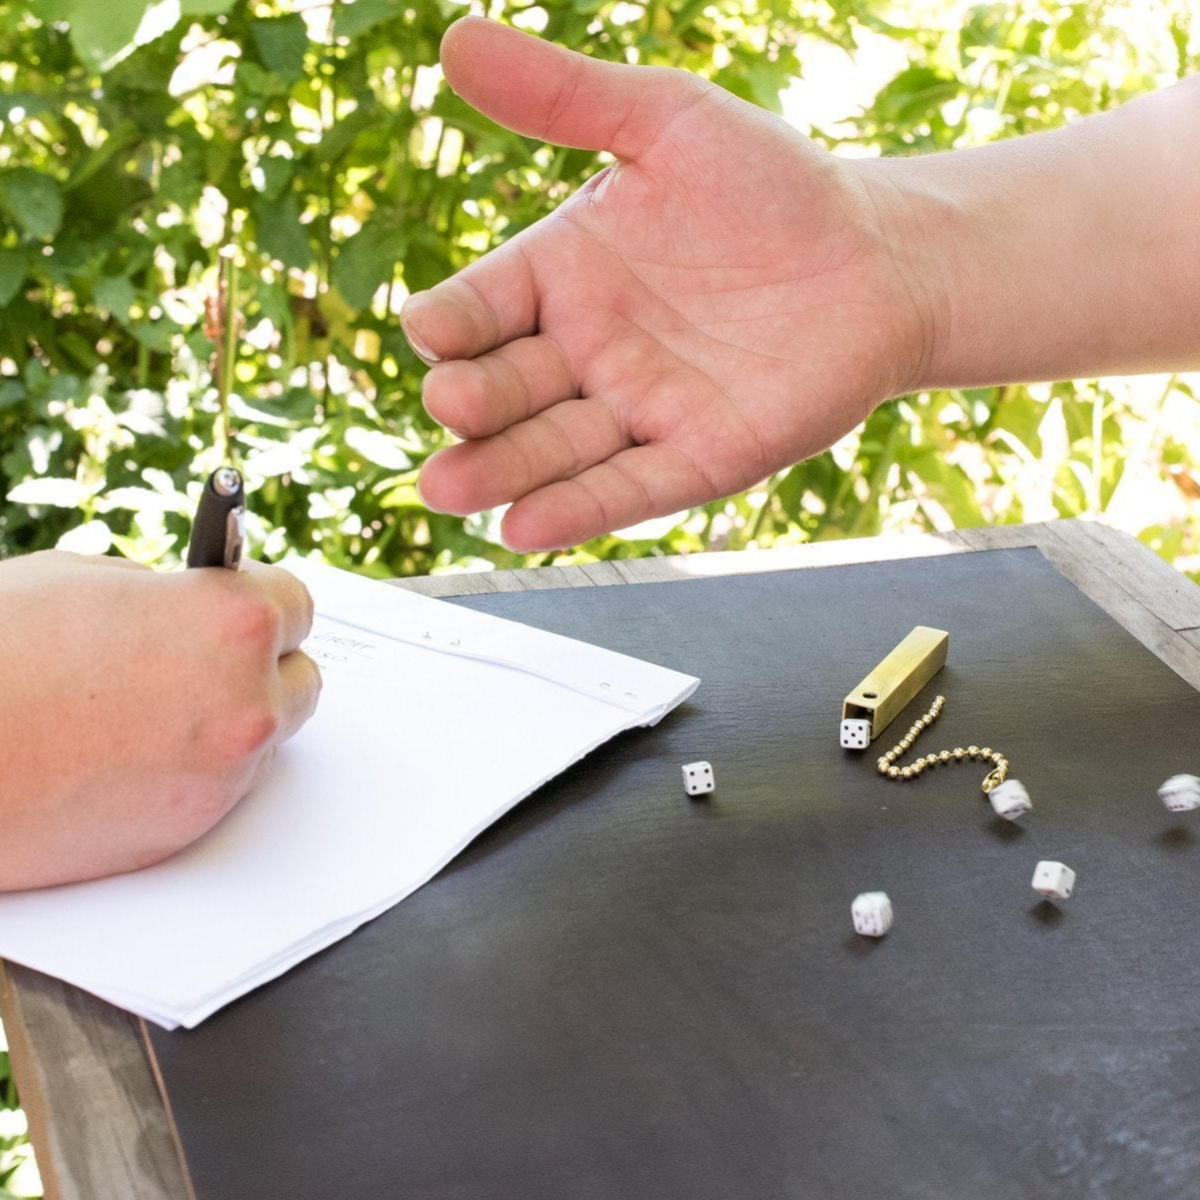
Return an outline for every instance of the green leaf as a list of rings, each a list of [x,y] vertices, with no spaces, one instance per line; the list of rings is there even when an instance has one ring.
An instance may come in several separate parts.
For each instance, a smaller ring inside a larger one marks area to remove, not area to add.
[[[448,89],[443,88],[436,95],[430,109],[431,113],[476,139],[480,153],[502,153],[516,162],[527,160],[529,156],[523,139],[492,122]]]
[[[236,75],[238,87],[251,94],[264,98],[286,94],[289,89],[289,82],[274,74],[263,65],[247,57],[243,57],[238,62]]]
[[[361,309],[369,306],[375,293],[381,285],[393,279],[397,263],[403,259],[407,245],[407,238],[402,230],[377,224],[365,226],[342,246],[332,270],[332,283],[351,306]]]
[[[274,201],[279,199],[295,175],[295,164],[293,160],[279,156],[269,156],[259,159],[258,166],[263,179],[262,195],[265,200]]]
[[[109,312],[123,323],[128,321],[130,310],[136,295],[136,289],[127,277],[102,277],[95,282],[93,289],[94,299],[98,307]]]
[[[80,0],[32,0],[28,6],[31,14],[43,23],[52,24],[66,21],[71,18]]]
[[[433,286],[453,272],[453,265],[446,253],[446,248],[432,231],[424,227],[418,227],[412,231],[410,244],[405,255],[404,266],[404,280],[410,291],[421,291]]]
[[[690,26],[708,5],[709,0],[686,0],[671,16],[672,32],[677,35]]]
[[[84,66],[97,73],[106,72],[130,51],[148,7],[146,0],[106,0],[102,4],[87,0],[77,0],[69,19],[71,39],[77,54]]]
[[[93,339],[76,329],[69,329],[58,337],[58,348],[75,364],[89,372],[94,371],[100,367],[101,362]]]
[[[80,186],[107,165],[113,158],[142,140],[143,130],[133,119],[127,119],[120,122],[114,129],[110,130],[104,142],[85,157],[81,157],[71,174],[67,186],[68,190]]]
[[[380,114],[370,108],[360,107],[334,125],[313,150],[314,161],[323,164],[334,163],[346,153],[360,133],[382,122]]]
[[[959,80],[945,76],[927,66],[912,66],[894,78],[877,94],[874,104],[874,114],[877,119],[886,122],[910,122],[926,116],[933,110],[963,90],[963,85]]]
[[[289,14],[276,18],[251,21],[251,31],[262,63],[271,71],[290,83],[294,83],[303,78],[305,71],[305,58],[309,43],[306,24],[299,14]]]
[[[0,172],[0,207],[12,217],[27,236],[38,239],[53,237],[61,227],[64,209],[62,193],[57,181],[33,167],[19,166]]]
[[[131,330],[135,339],[150,351],[167,354],[173,350],[173,336],[181,331],[173,321],[160,320],[153,322],[142,324]]]
[[[777,113],[781,112],[780,94],[790,83],[792,76],[779,64],[756,64],[749,67],[745,73],[754,101],[762,107]]]
[[[1064,20],[1060,23],[1055,33],[1055,41],[1059,47],[1068,52],[1077,50],[1087,38],[1091,31],[1091,26],[1087,15],[1077,8]]]
[[[125,170],[119,161],[113,160],[69,190],[66,226],[69,235],[85,232],[103,237],[118,228],[127,227],[132,215],[154,194],[152,184],[140,174]]]
[[[1189,33],[1185,24],[1177,16],[1172,18],[1169,29],[1170,35],[1176,52],[1177,64],[1177,74],[1182,77],[1186,73],[1189,59]]]
[[[274,201],[263,198],[256,201],[253,206],[256,223],[256,239],[260,248],[289,268],[305,269],[313,262],[313,251],[304,226],[300,223],[298,202],[294,193],[287,193],[281,199]]]
[[[28,395],[24,384],[15,379],[7,379],[0,386],[0,412],[24,401]]]
[[[182,15],[222,15],[230,11],[236,0],[181,0],[180,10]]]
[[[402,11],[399,0],[356,0],[338,7],[334,21],[333,32],[335,37],[354,38],[381,23],[399,15]]]
[[[6,306],[20,291],[25,279],[28,267],[27,255],[23,249],[15,248],[0,248],[0,307]]]

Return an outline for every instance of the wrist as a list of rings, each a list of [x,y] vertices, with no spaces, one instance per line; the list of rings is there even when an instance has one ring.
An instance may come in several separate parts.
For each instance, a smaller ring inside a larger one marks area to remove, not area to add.
[[[971,149],[920,156],[866,161],[863,172],[882,199],[879,204],[888,244],[910,294],[921,298],[920,349],[909,390],[975,387],[1066,378],[1093,372],[1096,312],[1088,313],[1086,289],[1101,285],[1081,266],[1088,258],[1086,239],[1071,216],[1071,187],[1061,170],[1060,134],[1052,133]]]
[[[947,229],[956,219],[951,206],[915,187],[900,159],[857,159],[846,162],[857,179],[875,227],[878,252],[890,277],[897,300],[899,339],[892,364],[892,377],[884,382],[887,397],[901,396],[931,386],[929,381],[939,373],[944,352],[945,331],[950,325],[949,263],[946,259]]]

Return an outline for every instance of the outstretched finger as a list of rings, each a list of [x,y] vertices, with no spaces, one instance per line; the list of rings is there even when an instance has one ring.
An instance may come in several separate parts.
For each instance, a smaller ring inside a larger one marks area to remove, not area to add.
[[[470,104],[508,128],[561,145],[609,151],[625,162],[635,160],[661,139],[674,120],[717,88],[685,72],[594,60],[491,20],[467,17],[451,26],[442,40],[442,63],[451,86]],[[415,352],[427,363],[473,357],[536,331],[538,326],[538,287],[530,261],[566,268],[558,256],[553,217],[529,228],[446,282],[407,299],[401,314],[401,325]]]
[[[545,337],[521,338],[493,352],[471,360],[454,361],[435,366],[423,381],[423,400],[430,415],[459,436],[470,438],[487,437],[540,413],[554,403],[579,396],[572,371],[557,344]]]
[[[443,37],[439,55],[448,83],[462,99],[500,124],[521,134],[576,148],[610,151],[620,159],[632,160],[653,144],[673,118],[711,90],[713,86],[686,72],[616,63],[586,56],[489,19],[468,16],[450,26]]]
[[[464,515],[510,502],[558,480],[567,479],[620,453],[629,443],[628,435],[611,406],[594,400],[566,400],[541,414],[490,438],[454,446],[433,455],[425,462],[418,487],[424,503],[435,511]]]
[[[494,250],[458,274],[427,291],[415,293],[406,300],[400,314],[401,327],[414,352],[429,365],[449,359],[473,358],[510,341],[536,332],[538,316],[536,284],[530,265],[520,248],[521,238],[535,230],[536,226]]]
[[[517,552],[526,553],[570,547],[607,533],[690,507],[734,488],[717,486],[684,453],[662,444],[632,447],[570,479],[552,483],[515,502],[504,517],[501,529],[505,545]]]

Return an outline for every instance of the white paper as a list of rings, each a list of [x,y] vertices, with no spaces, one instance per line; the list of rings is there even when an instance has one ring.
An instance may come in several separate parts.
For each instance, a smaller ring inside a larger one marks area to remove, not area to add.
[[[0,956],[60,977],[164,1026],[193,1026],[233,999],[278,975],[403,899],[428,880],[502,813],[585,754],[625,728],[653,724],[696,689],[699,680],[642,661],[302,560],[283,564],[309,586],[318,612],[306,650],[321,664],[324,686],[317,714],[279,753],[268,780],[198,842],[163,864],[120,877],[0,897]]]

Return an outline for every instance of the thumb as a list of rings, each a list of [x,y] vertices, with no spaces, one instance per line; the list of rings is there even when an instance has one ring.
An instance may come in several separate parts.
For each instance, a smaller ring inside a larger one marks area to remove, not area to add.
[[[634,159],[654,142],[668,123],[712,87],[685,72],[595,60],[486,18],[466,17],[451,25],[442,39],[440,57],[447,82],[462,99],[498,123],[518,133],[573,148],[612,151],[619,159]]]

